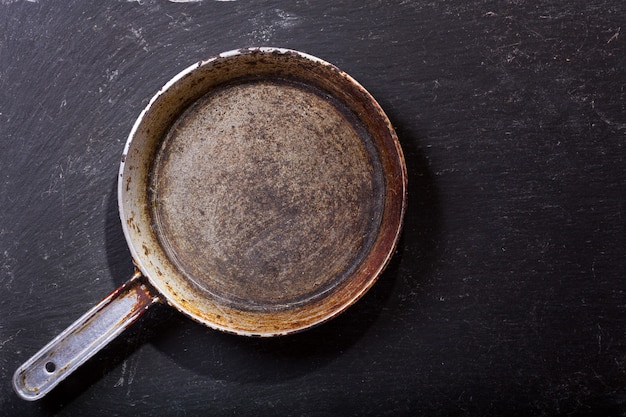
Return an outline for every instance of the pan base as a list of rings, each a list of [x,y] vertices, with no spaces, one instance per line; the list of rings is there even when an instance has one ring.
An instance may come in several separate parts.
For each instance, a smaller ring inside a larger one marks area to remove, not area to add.
[[[204,96],[182,114],[162,141],[154,161],[149,189],[153,227],[161,245],[184,277],[221,302],[243,310],[262,310],[285,309],[318,299],[348,278],[367,255],[380,226],[384,200],[384,183],[382,171],[375,148],[365,128],[344,104],[307,85],[280,80],[262,81],[256,80],[225,85]]]

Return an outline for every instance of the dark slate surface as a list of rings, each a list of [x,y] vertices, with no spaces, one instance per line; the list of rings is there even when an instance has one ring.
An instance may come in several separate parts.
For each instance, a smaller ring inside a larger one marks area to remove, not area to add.
[[[474,0],[346,2],[206,1],[179,3],[162,0],[79,2],[0,0],[0,414],[8,416],[215,415],[624,415],[626,411],[626,46],[626,9],[622,1],[484,1]],[[298,49],[331,61],[358,79],[379,101],[395,125],[406,154],[410,180],[410,204],[401,245],[389,269],[364,299],[335,321],[297,336],[267,340],[241,338],[211,331],[166,308],[156,308],[44,400],[29,404],[13,394],[9,379],[17,366],[129,276],[133,268],[117,216],[115,182],[123,143],[136,117],[152,94],[173,75],[194,62],[226,50],[249,45],[274,45]]]

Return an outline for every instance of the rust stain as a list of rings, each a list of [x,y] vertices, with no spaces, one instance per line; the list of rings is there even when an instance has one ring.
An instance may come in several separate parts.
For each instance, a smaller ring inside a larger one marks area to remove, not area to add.
[[[172,92],[165,90],[147,117],[143,132],[150,132],[150,148],[143,156],[133,154],[134,165],[150,178],[145,191],[145,213],[133,221],[134,214],[126,221],[130,229],[139,236],[141,227],[152,240],[142,246],[143,252],[164,263],[167,277],[157,265],[155,279],[184,313],[201,321],[256,336],[291,333],[332,318],[353,303],[369,289],[391,257],[399,235],[406,204],[406,169],[397,137],[386,115],[368,92],[337,67],[307,59],[295,52],[242,49],[239,55],[217,58],[187,74]],[[125,189],[130,192],[130,176]]]
[[[150,189],[155,190],[151,207],[164,246],[182,271],[201,287],[238,308],[257,310],[287,309],[320,297],[349,276],[366,255],[378,231],[384,196],[384,178],[370,135],[346,106],[312,87],[297,83],[273,80],[236,83],[216,91],[194,105],[174,125],[156,157]]]

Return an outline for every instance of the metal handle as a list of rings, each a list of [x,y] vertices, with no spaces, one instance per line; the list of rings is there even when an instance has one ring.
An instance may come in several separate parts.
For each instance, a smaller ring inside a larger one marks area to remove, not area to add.
[[[42,397],[51,390],[82,364],[90,358],[140,317],[148,308],[159,300],[159,296],[147,284],[141,273],[137,272],[130,280],[117,289],[76,321],[17,369],[13,377],[14,391],[25,400],[33,401]]]

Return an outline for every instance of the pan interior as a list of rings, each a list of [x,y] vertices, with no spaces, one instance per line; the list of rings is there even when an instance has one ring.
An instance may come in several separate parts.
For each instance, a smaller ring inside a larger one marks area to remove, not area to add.
[[[367,255],[379,230],[384,200],[384,178],[375,147],[365,127],[345,104],[308,85],[284,80],[249,80],[220,86],[198,100],[179,117],[162,141],[155,157],[148,185],[153,228],[164,250],[182,276],[200,290],[227,305],[244,310],[277,310],[298,306],[322,297],[349,277]]]

